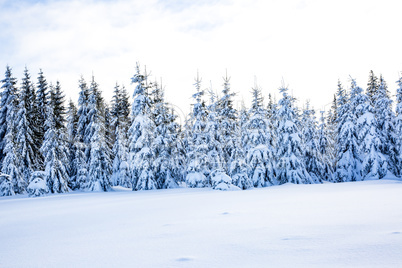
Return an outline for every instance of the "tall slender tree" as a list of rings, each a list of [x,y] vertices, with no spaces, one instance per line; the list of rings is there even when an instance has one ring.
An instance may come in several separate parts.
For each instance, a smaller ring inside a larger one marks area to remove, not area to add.
[[[337,160],[334,175],[334,182],[344,182],[361,180],[360,171],[360,159],[357,141],[357,135],[355,123],[355,119],[352,113],[351,105],[347,93],[340,84],[338,84],[337,99],[337,136],[336,140],[337,146]],[[352,80],[352,87],[355,86],[354,80]]]
[[[47,107],[46,124],[47,129],[41,151],[44,157],[45,171],[45,178],[48,189],[53,193],[62,193],[67,192],[71,189],[68,186],[69,179],[68,172],[68,168],[66,165],[68,162],[67,146],[65,128],[57,128],[58,114],[55,109],[55,102],[50,102]]]
[[[148,79],[148,75],[145,70],[144,74],[141,73],[139,64],[136,65],[136,73],[132,78],[132,83],[137,84],[133,94],[132,115],[133,121],[129,129],[129,157],[132,180],[132,190],[151,190],[157,188],[152,164],[154,160],[152,145],[154,140],[155,126],[151,118],[152,117],[150,108],[151,102],[148,92],[149,88]]]
[[[15,118],[11,116],[14,112],[14,117],[16,112],[15,110],[17,105],[17,80],[12,74],[12,69],[7,65],[5,73],[5,78],[0,81],[3,85],[1,87],[2,93],[1,91],[0,112],[0,168],[6,153],[5,151],[6,143],[6,136],[8,132],[9,121]]]
[[[279,89],[283,97],[279,101],[280,107],[278,113],[279,119],[278,134],[279,132],[277,155],[278,159],[277,166],[277,178],[280,184],[288,183],[305,184],[314,183],[315,181],[311,177],[307,171],[303,161],[303,154],[301,144],[301,134],[296,123],[296,114],[293,105],[293,98],[288,93],[288,87],[283,86]]]
[[[35,105],[35,92],[27,68],[25,68],[19,95],[19,100],[18,111],[15,118],[17,130],[16,135],[17,153],[20,160],[19,170],[25,182],[29,183],[32,172],[38,167],[40,166],[39,157],[37,156],[39,153],[40,144],[35,144],[35,129],[36,123],[34,117],[35,113],[34,109]]]
[[[189,127],[191,127],[191,132],[189,132],[190,136],[188,140],[187,159],[187,167],[186,182],[188,187],[206,187],[210,185],[208,178],[210,171],[208,168],[208,156],[207,158],[208,150],[207,139],[205,130],[207,113],[205,104],[201,97],[204,95],[204,90],[201,89],[201,81],[197,73],[197,77],[195,80],[196,93],[192,96],[194,101],[192,113],[190,115],[190,120]]]

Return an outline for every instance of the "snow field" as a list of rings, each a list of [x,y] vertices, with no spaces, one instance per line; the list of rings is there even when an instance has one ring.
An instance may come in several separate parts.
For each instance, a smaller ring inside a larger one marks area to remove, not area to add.
[[[98,193],[76,192],[36,198],[27,198],[23,196],[4,197],[0,199],[0,267],[402,267],[402,183],[396,179],[335,184],[298,185],[288,184],[252,190],[223,192],[209,189],[176,189],[134,192],[116,186],[114,192]]]

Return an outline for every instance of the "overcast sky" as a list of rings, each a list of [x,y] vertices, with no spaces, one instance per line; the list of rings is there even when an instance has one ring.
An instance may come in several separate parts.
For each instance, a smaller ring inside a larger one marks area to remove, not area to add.
[[[59,80],[67,96],[75,101],[78,97],[78,81],[81,75],[89,82],[93,73],[106,99],[111,100],[115,83],[124,84],[132,93],[134,86],[129,83],[135,71],[135,64],[137,60],[151,72],[153,79],[163,79],[167,100],[177,106],[186,113],[189,111],[194,80],[198,70],[205,88],[212,86],[214,90],[221,92],[226,68],[231,80],[232,90],[239,93],[239,101],[242,97],[248,107],[250,103],[250,90],[256,79],[265,97],[269,92],[279,97],[278,89],[283,79],[302,104],[308,98],[316,109],[321,109],[332,100],[339,79],[349,88],[349,75],[357,79],[358,84],[365,89],[369,71],[384,75],[390,90],[394,95],[397,80],[402,69],[402,38],[401,1],[347,1],[251,0],[247,1],[227,0],[217,1],[153,0],[141,1],[123,0],[83,1],[71,0],[62,1],[52,0],[0,0],[0,65],[2,78],[7,64],[12,67],[14,75],[20,80],[26,65],[36,81],[37,73],[42,68],[49,82]]]

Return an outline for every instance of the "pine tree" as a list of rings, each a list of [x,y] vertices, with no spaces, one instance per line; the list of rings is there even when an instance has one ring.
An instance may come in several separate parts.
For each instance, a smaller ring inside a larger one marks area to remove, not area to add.
[[[277,179],[280,184],[288,183],[305,184],[314,183],[314,181],[306,170],[303,160],[303,155],[301,145],[301,141],[300,132],[295,122],[296,120],[296,114],[293,106],[294,98],[287,94],[288,88],[283,86],[279,89],[282,94],[282,99],[279,100],[280,108],[278,112],[279,121],[278,134],[279,132],[277,154],[278,160],[276,169]]]
[[[379,87],[378,80],[379,79],[375,76],[373,71],[371,70],[369,74],[369,80],[367,86],[366,94],[368,97],[370,101],[370,104],[374,107],[377,91]]]
[[[88,126],[89,122],[88,116],[89,94],[89,90],[85,81],[83,77],[79,80],[79,87],[80,89],[78,103],[78,110],[77,114],[78,118],[77,131],[77,141],[80,142],[85,143],[88,139],[85,138],[85,132]]]
[[[328,133],[327,137],[328,145],[327,154],[328,152],[328,159],[331,166],[331,170],[334,171],[336,165],[337,153],[336,149],[337,127],[337,103],[336,94],[334,94],[334,98],[332,102],[332,104],[328,112],[326,120],[326,125],[325,123],[327,133]],[[338,83],[338,88],[341,88],[341,84],[339,80]]]
[[[64,104],[65,100],[64,99],[65,95],[64,97],[59,81],[56,81],[56,86],[51,90],[50,95],[50,101],[52,104],[54,108],[54,114],[56,122],[56,126],[55,124],[56,129],[63,129],[65,128],[66,118],[65,120],[66,110]]]
[[[389,94],[386,83],[382,76],[380,76],[379,86],[375,96],[374,109],[375,115],[377,122],[377,133],[379,134],[379,138],[381,142],[380,149],[382,153],[386,156],[388,164],[389,171],[393,174],[398,174],[398,165],[397,167],[398,160],[397,151],[395,146],[396,142],[395,129],[393,124],[394,120],[394,115],[392,109],[392,101],[389,96]]]
[[[116,129],[116,139],[113,147],[113,151],[114,157],[112,171],[111,184],[117,186],[122,186],[128,188],[132,188],[131,179],[131,175],[129,166],[128,161],[128,149],[126,133],[122,130],[125,128],[124,124],[119,124]]]
[[[196,93],[192,96],[195,102],[193,105],[193,111],[190,115],[189,127],[191,127],[190,136],[188,141],[187,154],[187,167],[186,182],[187,186],[192,188],[197,187],[206,187],[210,185],[208,178],[210,171],[208,168],[208,156],[207,158],[208,150],[207,139],[205,131],[207,114],[205,104],[201,97],[204,95],[204,90],[201,90],[201,79],[197,76],[195,83]]]
[[[209,173],[207,177],[210,182],[212,178],[211,176],[214,171],[219,171],[220,173],[224,173],[223,167],[226,166],[224,162],[223,155],[223,150],[221,142],[221,137],[219,129],[219,118],[218,112],[220,108],[218,105],[218,98],[213,90],[212,85],[208,91],[210,98],[210,103],[207,107],[207,115],[206,120],[205,131],[206,143],[208,147],[207,152],[208,164],[207,168]]]
[[[319,170],[321,179],[326,181],[330,181],[332,180],[333,170],[333,163],[331,157],[331,152],[332,148],[330,146],[329,138],[328,129],[326,125],[326,120],[324,115],[324,111],[321,111],[320,123],[318,129],[318,146],[319,160],[321,169]]]
[[[88,169],[88,176],[87,183],[85,186],[86,189],[92,191],[107,191],[111,189],[109,177],[111,174],[111,169],[110,150],[106,139],[105,116],[105,105],[99,89],[93,76],[92,79],[88,103],[88,125],[85,131],[84,145],[86,143],[86,153]]]
[[[58,129],[56,119],[57,121],[58,115],[54,106],[54,102],[48,103],[46,119],[46,126],[47,130],[45,134],[45,138],[41,150],[44,157],[45,171],[45,178],[48,189],[53,193],[62,193],[67,192],[70,190],[68,186],[69,177],[67,171],[66,163],[68,163],[68,154],[66,154],[67,148],[65,129],[63,128]]]
[[[72,190],[79,188],[76,180],[78,171],[78,167],[75,163],[75,158],[77,147],[76,143],[77,131],[78,117],[77,112],[78,112],[77,108],[72,100],[70,98],[67,113],[67,136],[66,134],[67,140],[69,153],[68,158],[69,163],[68,166],[69,167],[68,172],[70,178],[69,182],[69,186]]]
[[[5,73],[5,78],[0,82],[4,84],[1,86],[2,92],[1,91],[0,114],[0,169],[4,158],[5,157],[6,137],[8,130],[8,121],[13,120],[11,115],[14,110],[8,110],[15,108],[17,104],[17,80],[12,76],[12,72],[11,68],[7,65]]]
[[[387,170],[387,162],[385,156],[381,153],[380,148],[381,142],[379,136],[376,119],[374,115],[374,111],[370,101],[368,97],[362,94],[362,98],[364,101],[360,109],[362,114],[357,121],[358,136],[360,143],[360,153],[362,161],[362,166],[361,170],[362,178],[365,179],[372,178],[379,179],[383,178],[386,174]]]
[[[245,147],[243,143],[243,138],[246,137],[246,126],[248,119],[246,108],[245,109],[244,104],[240,112],[239,120],[239,126],[236,134],[234,138],[234,148],[232,152],[232,159],[230,168],[229,173],[233,180],[233,184],[242,189],[248,189],[253,187],[253,183],[249,177],[248,172],[250,168],[246,162],[246,151]]]
[[[37,136],[39,144],[42,144],[44,139],[44,135],[46,131],[45,124],[47,111],[46,111],[49,99],[48,97],[49,93],[48,84],[42,70],[40,70],[38,78],[36,96],[36,106],[37,112],[36,116],[37,128]]]
[[[246,134],[247,138],[245,146],[246,146],[247,152],[246,160],[249,167],[249,171],[248,175],[253,183],[254,187],[262,187],[277,184],[275,175],[274,158],[272,139],[269,134],[269,129],[266,110],[263,107],[263,99],[260,88],[256,85],[252,89],[252,106],[249,112],[249,119],[246,125],[247,132]]]
[[[155,180],[155,176],[152,165],[154,158],[152,147],[154,136],[155,127],[154,123],[151,119],[151,113],[150,109],[151,101],[148,92],[149,86],[147,81],[148,77],[148,73],[141,74],[139,65],[137,64],[136,69],[136,73],[132,78],[132,82],[137,84],[133,94],[132,115],[133,121],[129,129],[129,160],[132,177],[132,190],[148,190],[157,189],[157,185]]]
[[[15,195],[15,193],[13,189],[13,185],[9,175],[0,173],[0,196],[10,196]]]
[[[233,153],[235,149],[235,136],[238,131],[237,118],[237,112],[233,105],[233,97],[237,94],[230,92],[230,78],[226,75],[223,79],[224,83],[223,84],[222,96],[218,102],[218,108],[217,112],[218,120],[219,125],[218,126],[221,145],[222,151],[222,158],[224,165],[223,167],[225,171],[229,171],[231,165],[232,157]]]
[[[177,117],[174,113],[169,110],[168,105],[165,101],[164,96],[164,89],[155,82],[152,93],[153,99],[153,108],[152,112],[155,124],[155,136],[153,150],[155,158],[153,168],[158,189],[165,188],[174,188],[178,186],[178,182],[182,179],[182,175],[179,169],[181,169],[183,160],[179,150],[181,146],[179,139],[179,126],[175,121]]]
[[[116,186],[119,185],[128,188],[132,188],[130,170],[128,162],[128,146],[127,131],[129,107],[128,104],[128,97],[124,87],[122,91],[117,83],[112,100],[112,104],[110,113],[111,115],[111,131],[114,131],[114,135],[111,135],[111,140],[114,141],[112,150],[114,158],[113,161],[111,183]]]
[[[334,175],[334,182],[344,182],[360,180],[361,179],[360,172],[360,159],[357,141],[357,135],[355,123],[355,119],[352,113],[351,105],[346,92],[340,84],[338,84],[337,99],[337,136],[336,141],[337,147],[336,151],[337,159]],[[355,86],[354,80],[351,87]]]
[[[19,166],[20,172],[25,182],[29,183],[32,172],[37,168],[40,167],[39,156],[38,158],[40,144],[35,144],[35,119],[34,117],[35,113],[34,109],[35,103],[35,93],[28,70],[25,68],[20,91],[18,111],[15,118],[17,131],[15,139],[17,154],[20,160],[20,164]]]
[[[317,124],[314,109],[310,108],[310,104],[307,100],[302,116],[302,130],[301,128],[302,136],[302,140],[304,156],[304,160],[305,166],[307,171],[315,182],[321,182],[323,178],[321,177],[323,168],[320,158],[319,143],[319,139],[317,129]]]
[[[8,128],[6,136],[4,141],[5,145],[4,152],[5,156],[3,160],[2,168],[1,173],[7,175],[8,179],[11,181],[13,188],[9,193],[11,194],[15,193],[16,194],[24,194],[27,186],[27,182],[23,178],[20,172],[19,167],[20,163],[15,146],[14,135],[15,135],[14,126],[10,119],[8,123]],[[13,116],[14,112],[13,112],[11,107],[8,107],[10,116]]]
[[[398,155],[398,160],[396,164],[396,166],[400,168],[396,170],[398,171],[396,175],[401,176],[402,174],[402,167],[401,169],[402,163],[402,77],[400,77],[397,82],[398,86],[396,96],[396,111],[395,124],[394,122],[395,127],[395,131],[397,139],[396,140],[396,145],[395,147],[397,151]]]
[[[85,132],[88,127],[89,123],[88,113],[89,111],[89,95],[90,93],[86,83],[83,77],[79,81],[79,86],[80,90],[79,94],[77,115],[78,119],[77,126],[77,132],[74,144],[75,149],[74,156],[73,166],[76,170],[75,178],[74,176],[72,181],[75,181],[75,189],[81,189],[85,188],[87,184],[88,173],[87,157],[85,153],[87,151],[87,147],[89,147],[89,142],[87,138]]]

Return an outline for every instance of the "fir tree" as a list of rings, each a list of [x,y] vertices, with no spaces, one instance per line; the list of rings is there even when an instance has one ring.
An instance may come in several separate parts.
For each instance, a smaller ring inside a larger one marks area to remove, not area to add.
[[[397,150],[395,146],[396,142],[395,129],[393,124],[394,120],[394,115],[392,109],[392,101],[389,96],[389,94],[386,83],[382,76],[380,76],[379,86],[375,96],[374,109],[375,115],[377,122],[377,133],[379,134],[379,138],[381,142],[380,147],[381,152],[386,156],[388,164],[389,171],[393,174],[398,174],[398,167],[397,165],[398,161]]]
[[[402,167],[401,169],[402,163],[402,77],[400,77],[397,82],[398,86],[396,96],[396,107],[395,128],[396,137],[397,137],[396,141],[396,145],[395,147],[397,151],[398,155],[398,161],[396,165],[400,169],[397,169],[397,175],[401,176],[402,174]]]
[[[337,159],[334,175],[334,182],[344,182],[360,180],[361,179],[360,172],[360,160],[358,152],[357,136],[356,127],[354,122],[355,120],[352,113],[351,105],[346,92],[340,84],[338,84],[337,99],[337,136],[336,141],[337,147],[336,151]],[[356,83],[352,80],[352,88]]]
[[[279,119],[278,134],[279,132],[277,154],[278,160],[276,169],[277,179],[280,184],[289,183],[303,184],[314,183],[314,181],[309,174],[306,169],[302,158],[303,154],[302,152],[300,132],[295,122],[296,116],[293,106],[293,97],[287,94],[288,88],[283,86],[279,89],[282,94],[282,98],[279,102],[280,107],[278,113]]]
[[[17,130],[15,140],[16,144],[18,145],[16,149],[20,162],[19,168],[25,182],[29,183],[31,175],[35,168],[40,167],[39,156],[38,158],[40,144],[35,144],[35,120],[34,116],[35,112],[34,110],[35,102],[35,93],[28,70],[25,68],[20,91],[18,110],[15,120],[16,120],[16,126]]]
[[[2,92],[1,91],[0,114],[0,168],[5,157],[6,137],[8,130],[8,122],[15,119],[11,115],[17,111],[13,110],[17,105],[17,80],[12,76],[12,72],[11,68],[7,65],[5,73],[5,78],[0,82],[4,84],[1,86]]]
[[[323,167],[320,160],[319,149],[319,143],[317,129],[317,124],[315,116],[315,110],[310,108],[310,103],[307,101],[306,105],[303,111],[302,118],[302,140],[304,156],[304,160],[305,166],[307,171],[315,182],[321,182],[323,178],[321,176]]]
[[[154,157],[152,149],[155,127],[154,123],[151,119],[151,113],[150,109],[151,101],[148,94],[148,90],[149,86],[147,81],[148,77],[148,73],[141,74],[139,65],[137,63],[136,70],[136,74],[132,77],[132,82],[137,84],[133,94],[132,115],[133,121],[129,129],[129,155],[130,167],[132,178],[132,190],[149,190],[156,189],[157,185],[155,179],[155,175],[153,172],[153,165]]]
[[[70,181],[69,187],[74,190],[79,187],[76,180],[78,171],[78,167],[75,162],[75,158],[77,147],[77,139],[76,141],[77,133],[77,127],[78,121],[77,108],[72,100],[70,99],[67,111],[67,140],[69,151],[69,163],[68,168],[69,166],[68,173],[70,178],[69,183]]]
[[[328,154],[328,159],[331,166],[331,170],[334,171],[336,163],[337,155],[336,147],[337,129],[337,103],[336,94],[334,94],[334,98],[332,102],[332,104],[328,112],[326,123],[326,125],[325,123],[328,140],[327,138],[328,144],[328,148],[327,152]],[[338,88],[341,88],[341,84],[339,80],[338,83]]]
[[[245,147],[243,143],[243,139],[246,135],[246,126],[248,119],[247,112],[243,104],[242,110],[241,109],[239,118],[240,120],[238,129],[235,136],[234,147],[232,153],[232,159],[230,168],[229,173],[233,180],[233,184],[242,189],[248,189],[253,187],[253,183],[249,177],[248,172],[250,168],[246,162],[246,152]]]
[[[80,89],[78,103],[78,110],[77,114],[78,118],[77,131],[77,141],[82,142],[87,142],[87,140],[85,136],[85,132],[88,126],[89,122],[88,116],[89,94],[89,90],[85,81],[83,77],[79,80],[79,87]]]
[[[152,112],[156,128],[155,131],[156,135],[153,144],[153,150],[155,158],[153,166],[156,184],[159,189],[166,188],[174,188],[178,185],[177,181],[181,178],[181,174],[177,174],[177,164],[174,160],[175,157],[180,157],[174,149],[178,144],[177,140],[178,138],[178,125],[175,123],[176,115],[170,112],[164,99],[164,89],[155,82],[154,85],[152,94],[153,98],[153,110]]]
[[[324,111],[321,111],[320,123],[318,129],[318,148],[319,160],[321,169],[319,170],[321,179],[326,181],[330,181],[332,180],[333,168],[333,163],[331,157],[331,151],[332,149],[330,145],[329,138],[328,129],[325,122],[326,122],[324,114]]]
[[[237,121],[237,112],[233,105],[233,99],[236,94],[230,91],[230,78],[226,75],[223,79],[224,83],[223,84],[222,96],[218,102],[218,107],[217,114],[219,122],[218,128],[220,132],[220,139],[222,151],[222,158],[224,165],[223,167],[225,171],[229,171],[231,164],[232,156],[234,152],[235,148],[235,136],[238,128]]]
[[[247,151],[246,161],[249,167],[249,171],[248,175],[253,183],[254,187],[262,187],[277,184],[275,176],[274,157],[272,139],[269,134],[269,129],[266,110],[263,107],[263,99],[260,88],[255,85],[252,89],[252,96],[253,96],[251,108],[249,112],[249,119],[246,125],[247,131],[246,135],[247,139],[245,144]]]
[[[372,178],[381,179],[386,175],[387,169],[387,162],[385,156],[381,153],[380,148],[381,142],[379,136],[376,119],[374,115],[373,108],[367,96],[363,95],[364,101],[363,107],[361,108],[362,116],[358,118],[357,127],[359,135],[360,145],[360,151],[362,162],[361,174],[363,179]]]
[[[47,111],[46,111],[48,103],[49,92],[48,91],[48,84],[42,70],[40,70],[38,78],[36,96],[36,106],[37,112],[36,116],[37,128],[37,136],[39,144],[42,144],[44,139],[44,135],[46,131],[45,125]]]
[[[87,144],[86,149],[86,153],[88,169],[88,179],[85,188],[91,191],[107,191],[111,189],[111,186],[109,178],[111,171],[110,149],[107,143],[106,137],[105,118],[105,105],[99,89],[93,76],[92,79],[88,104],[88,125],[85,132],[84,144]]]
[[[375,73],[371,70],[369,74],[369,81],[368,79],[366,94],[368,97],[371,105],[374,106],[377,92],[378,88],[379,88],[378,79],[374,74]]]
[[[41,151],[44,157],[45,171],[45,178],[48,189],[53,193],[62,193],[67,192],[70,190],[68,186],[69,177],[67,171],[66,163],[68,163],[68,155],[66,154],[67,148],[65,129],[62,128],[58,129],[56,119],[57,121],[58,116],[54,108],[54,104],[52,101],[48,106],[46,118],[46,130],[44,142],[41,148]]]
[[[202,96],[204,95],[204,90],[201,90],[201,79],[197,76],[195,83],[196,93],[192,95],[195,102],[193,105],[193,111],[190,115],[190,123],[191,130],[188,142],[187,157],[187,167],[186,182],[187,186],[192,188],[197,187],[206,187],[210,185],[208,178],[210,172],[208,168],[208,156],[207,158],[208,150],[207,139],[205,131],[207,114],[205,104],[202,100]]]

